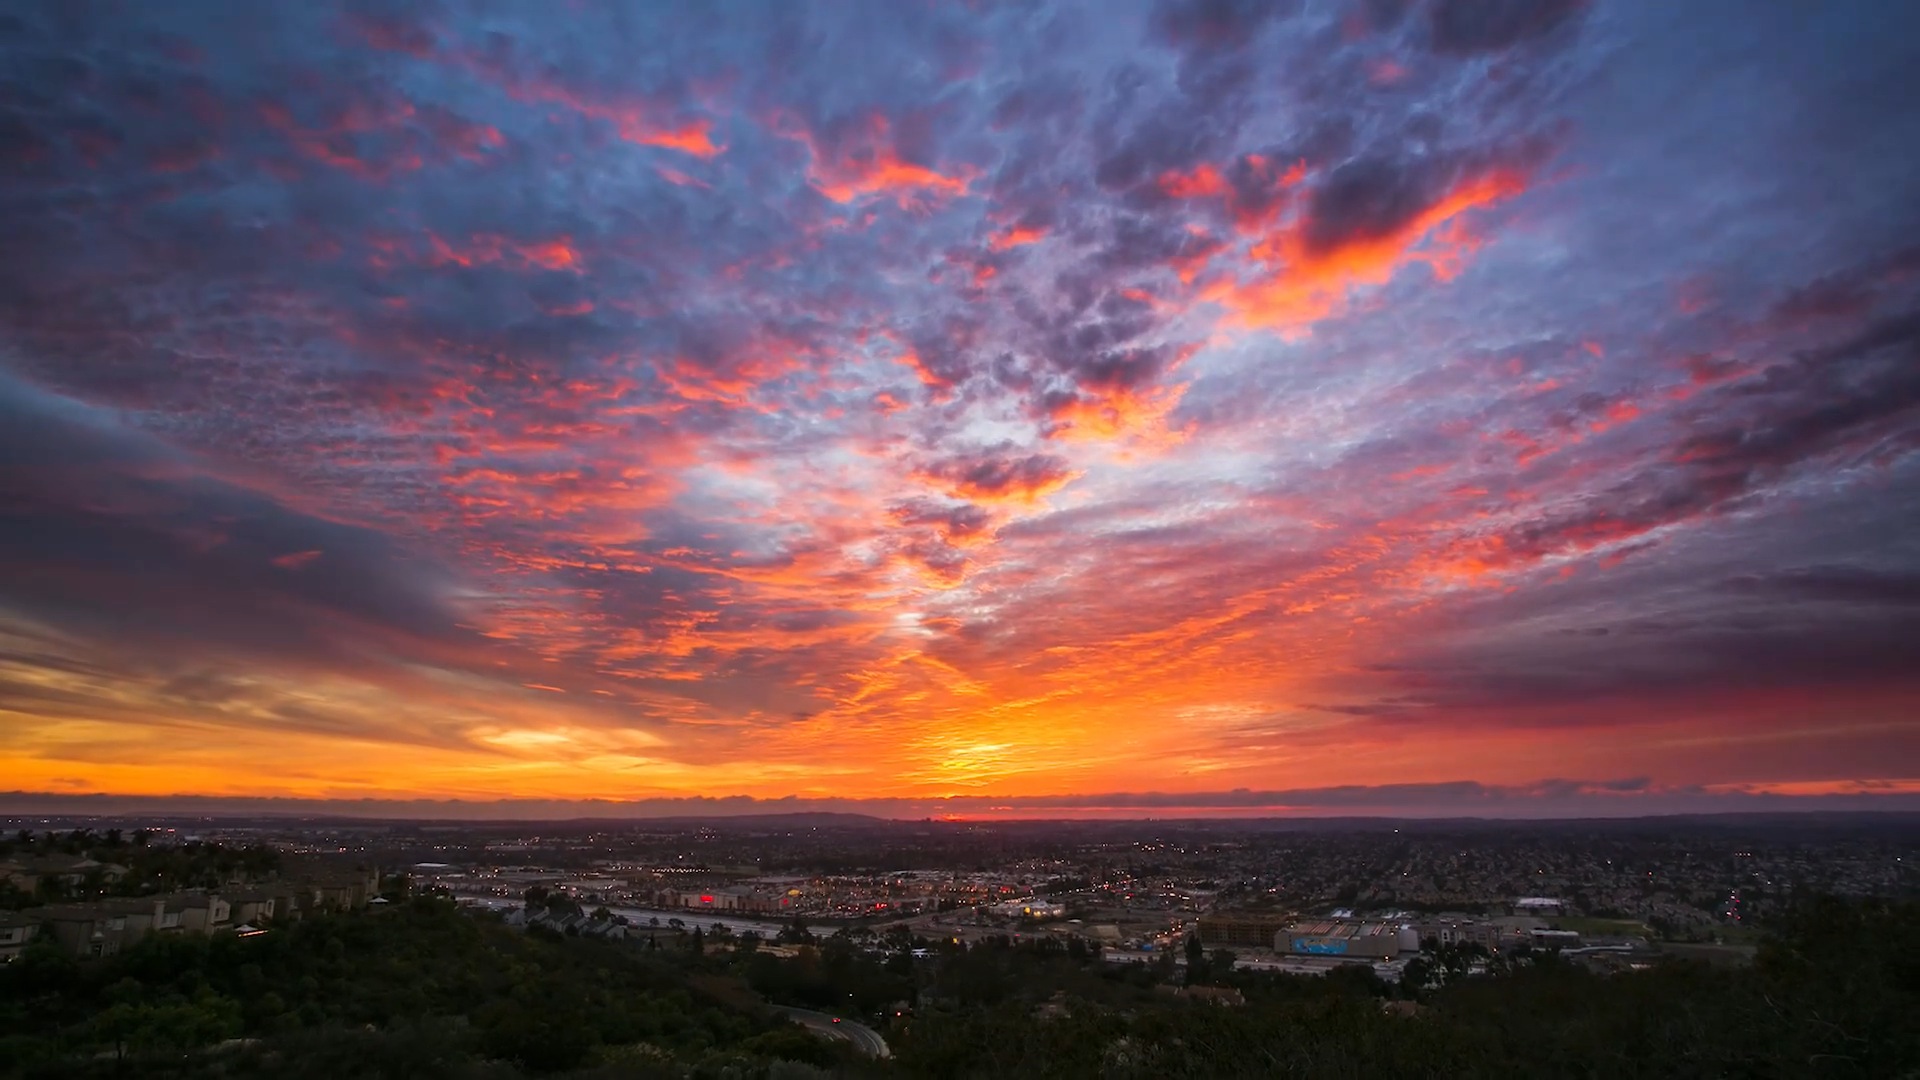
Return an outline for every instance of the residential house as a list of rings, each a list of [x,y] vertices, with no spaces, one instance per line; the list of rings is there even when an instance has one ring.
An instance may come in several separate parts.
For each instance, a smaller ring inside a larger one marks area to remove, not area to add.
[[[274,919],[281,910],[278,906],[279,897],[273,889],[254,888],[239,890],[222,894],[230,906],[230,920],[235,925],[245,924],[259,926]],[[291,909],[291,900],[289,896],[287,908]]]
[[[118,954],[125,945],[125,933],[128,921],[127,916],[106,910],[102,905],[84,904],[80,905],[63,905],[33,909],[20,913],[26,917],[37,918],[48,932],[71,952],[82,957],[103,957]]]
[[[165,910],[169,913],[178,913],[180,930],[196,933],[205,933],[230,927],[230,904],[217,894],[200,892],[174,895],[167,898]]]
[[[17,956],[37,937],[41,925],[39,920],[16,912],[0,910],[0,965],[9,962]]]
[[[145,897],[107,900],[85,906],[98,909],[122,919],[122,944],[130,946],[147,935],[156,931],[177,930],[180,924],[178,912],[168,912],[164,897]]]
[[[334,866],[320,868],[294,879],[298,883],[293,886],[298,892],[301,906],[335,910],[357,909],[364,906],[379,893],[379,879],[377,870]]]
[[[26,859],[17,857],[0,860],[0,881],[26,892],[32,893],[38,888],[39,876],[37,872],[30,868]]]
[[[80,886],[91,877],[106,883],[118,882],[128,871],[126,867],[98,861],[87,857],[62,854],[44,855],[17,855],[0,862],[0,876],[20,890],[34,892],[44,880],[58,880],[70,886]]]
[[[18,913],[19,918],[43,928],[70,951],[81,957],[113,956],[153,933],[206,933],[233,928],[231,902],[216,893],[190,892],[138,898],[115,898],[91,902],[38,908]]]

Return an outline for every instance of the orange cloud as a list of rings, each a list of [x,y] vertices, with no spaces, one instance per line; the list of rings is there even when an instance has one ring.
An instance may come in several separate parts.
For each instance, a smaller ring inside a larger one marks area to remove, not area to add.
[[[971,170],[959,169],[950,174],[899,158],[886,117],[875,114],[865,126],[844,142],[850,144],[831,149],[824,147],[818,137],[790,123],[782,125],[788,135],[807,144],[812,157],[808,173],[809,183],[829,200],[843,205],[871,196],[888,196],[905,209],[929,197],[937,200],[966,195],[971,182]]]
[[[521,256],[535,265],[548,269],[574,269],[578,263],[578,255],[572,246],[570,238],[564,236],[557,239],[533,245],[520,249]]]
[[[1222,175],[1210,164],[1203,163],[1186,172],[1171,169],[1161,174],[1157,186],[1170,197],[1185,199],[1225,196],[1230,190]]]
[[[676,150],[703,158],[714,157],[724,150],[724,146],[714,143],[710,136],[712,125],[707,119],[698,119],[674,128],[641,128],[630,130],[623,126],[621,135],[633,142]]]
[[[1168,266],[1183,285],[1190,285],[1208,266],[1214,257],[1226,249],[1226,243],[1201,228],[1189,228],[1187,238],[1183,240],[1181,250],[1168,259]]]
[[[1163,387],[1082,390],[1048,410],[1048,417],[1055,425],[1050,437],[1072,442],[1125,440],[1152,446],[1173,446],[1185,440],[1186,432],[1168,428],[1167,418],[1183,397],[1187,384],[1181,383]]]
[[[1038,242],[1049,233],[1045,227],[1013,226],[989,240],[989,249],[997,252]]]
[[[1201,163],[1188,170],[1166,170],[1155,183],[1169,197],[1188,200],[1220,200],[1230,213],[1235,229],[1243,236],[1261,236],[1291,203],[1292,191],[1306,178],[1307,164],[1300,159],[1276,175],[1274,160],[1264,155],[1252,153],[1237,159],[1224,171],[1209,163]]]
[[[1884,779],[1809,780],[1705,785],[1706,790],[1717,793],[1756,794],[1797,797],[1876,794],[1880,795],[1901,794],[1920,794],[1920,779],[1908,778],[1888,778]]]
[[[1081,475],[1062,458],[1046,454],[1033,454],[1017,457],[988,454],[972,457],[958,457],[933,464],[917,473],[921,479],[942,486],[949,495],[976,503],[1012,503],[1030,505],[1065,486]]]
[[[496,234],[482,233],[462,239],[449,239],[430,232],[421,239],[406,236],[374,235],[365,241],[374,254],[371,261],[375,267],[384,268],[412,262],[432,267],[456,266],[466,268],[507,263],[515,263],[547,269],[579,272],[584,269],[582,256],[571,237],[563,236],[527,243]]]
[[[754,390],[801,369],[803,364],[798,355],[775,344],[747,351],[718,366],[704,365],[680,358],[656,366],[656,375],[683,399],[747,406]]]
[[[1589,430],[1596,435],[1615,426],[1632,421],[1642,415],[1638,405],[1629,400],[1622,399],[1610,403],[1599,418],[1589,424]]]
[[[1310,241],[1304,214],[1252,246],[1249,254],[1270,270],[1248,282],[1226,277],[1205,288],[1202,296],[1225,307],[1234,323],[1246,327],[1298,332],[1323,319],[1344,312],[1355,289],[1386,284],[1405,264],[1424,262],[1443,278],[1450,277],[1479,240],[1455,220],[1465,213],[1510,199],[1526,190],[1526,176],[1512,169],[1492,169],[1468,176],[1399,227],[1379,236],[1355,236],[1323,249]]]
[[[635,144],[673,150],[708,159],[725,151],[726,146],[711,139],[712,121],[702,117],[676,123],[662,120],[658,106],[633,98],[602,98],[554,79],[503,70],[490,61],[464,60],[463,65],[503,87],[509,96],[521,102],[561,106],[585,117],[610,123],[622,140]]]
[[[423,59],[432,57],[466,70],[504,89],[509,96],[521,102],[558,105],[587,117],[611,123],[621,139],[639,145],[670,149],[703,158],[715,157],[727,148],[711,139],[712,121],[702,117],[673,124],[658,119],[659,108],[625,95],[603,97],[545,74],[530,75],[494,57],[442,51],[432,32],[395,20],[364,16],[348,16],[347,25],[375,49],[403,52]]]
[[[928,366],[915,349],[907,348],[896,357],[897,362],[913,371],[923,385],[938,390],[949,390],[954,386],[953,381]]]

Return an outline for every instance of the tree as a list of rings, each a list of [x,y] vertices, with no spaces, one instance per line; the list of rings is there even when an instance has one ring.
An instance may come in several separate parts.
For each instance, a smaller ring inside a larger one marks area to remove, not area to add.
[[[93,1037],[113,1046],[116,1059],[124,1059],[129,1052],[139,1055],[166,1049],[181,1050],[211,1044],[240,1031],[240,1010],[237,1002],[205,989],[191,1001],[175,1000],[159,1004],[123,1000],[96,1014],[91,1025]]]
[[[1224,947],[1214,950],[1205,969],[1209,979],[1216,980],[1227,978],[1234,972],[1238,956],[1231,950]]]
[[[704,947],[704,940],[703,931],[696,925],[690,937],[690,951],[696,955],[702,955]]]
[[[1400,985],[1407,997],[1416,997],[1437,985],[1443,971],[1429,956],[1424,953],[1409,961],[1404,968]]]
[[[1176,962],[1172,951],[1161,951],[1148,967],[1152,982],[1163,983],[1170,983],[1176,972]]]
[[[831,1068],[840,1062],[835,1047],[796,1024],[789,1024],[784,1027],[756,1036],[745,1043],[742,1048],[756,1055],[777,1060],[801,1062],[822,1068]]]
[[[12,993],[28,997],[47,995],[57,997],[71,992],[79,984],[82,974],[80,964],[67,950],[49,936],[43,935],[32,942],[8,964],[0,967],[0,974],[4,974],[6,988]]]
[[[550,1000],[519,1002],[502,1000],[489,1006],[473,1019],[481,1050],[490,1056],[507,1059],[533,1071],[548,1072],[570,1070],[584,1065],[594,1046],[594,1032],[584,1024],[580,1011]]]

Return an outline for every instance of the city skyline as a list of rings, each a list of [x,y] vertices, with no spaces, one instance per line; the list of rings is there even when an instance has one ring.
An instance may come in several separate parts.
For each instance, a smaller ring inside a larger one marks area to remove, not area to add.
[[[1230,814],[1518,816],[1920,807],[1920,115],[1920,13],[1890,5],[1308,0],[1267,4],[581,6],[563,16],[460,2],[256,8],[184,3],[93,16],[42,4],[0,20],[0,228],[0,718],[0,812],[47,795],[522,803],[723,801],[982,816]]]

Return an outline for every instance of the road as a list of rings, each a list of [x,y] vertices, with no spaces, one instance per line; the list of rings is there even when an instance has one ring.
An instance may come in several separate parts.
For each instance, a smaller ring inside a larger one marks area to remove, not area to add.
[[[679,919],[688,933],[697,927],[710,934],[716,923],[726,925],[731,932],[739,935],[750,931],[760,935],[764,939],[772,939],[790,924],[746,918],[704,910],[663,910],[627,907],[609,907],[612,914],[625,916],[633,924],[644,931],[652,927],[651,919],[659,919],[658,928],[663,931],[669,929],[669,919]]]
[[[872,1028],[843,1016],[837,1022],[834,1014],[783,1006],[779,1006],[776,1010],[820,1035],[850,1041],[862,1052],[876,1058],[890,1058],[890,1051],[882,1037]]]

